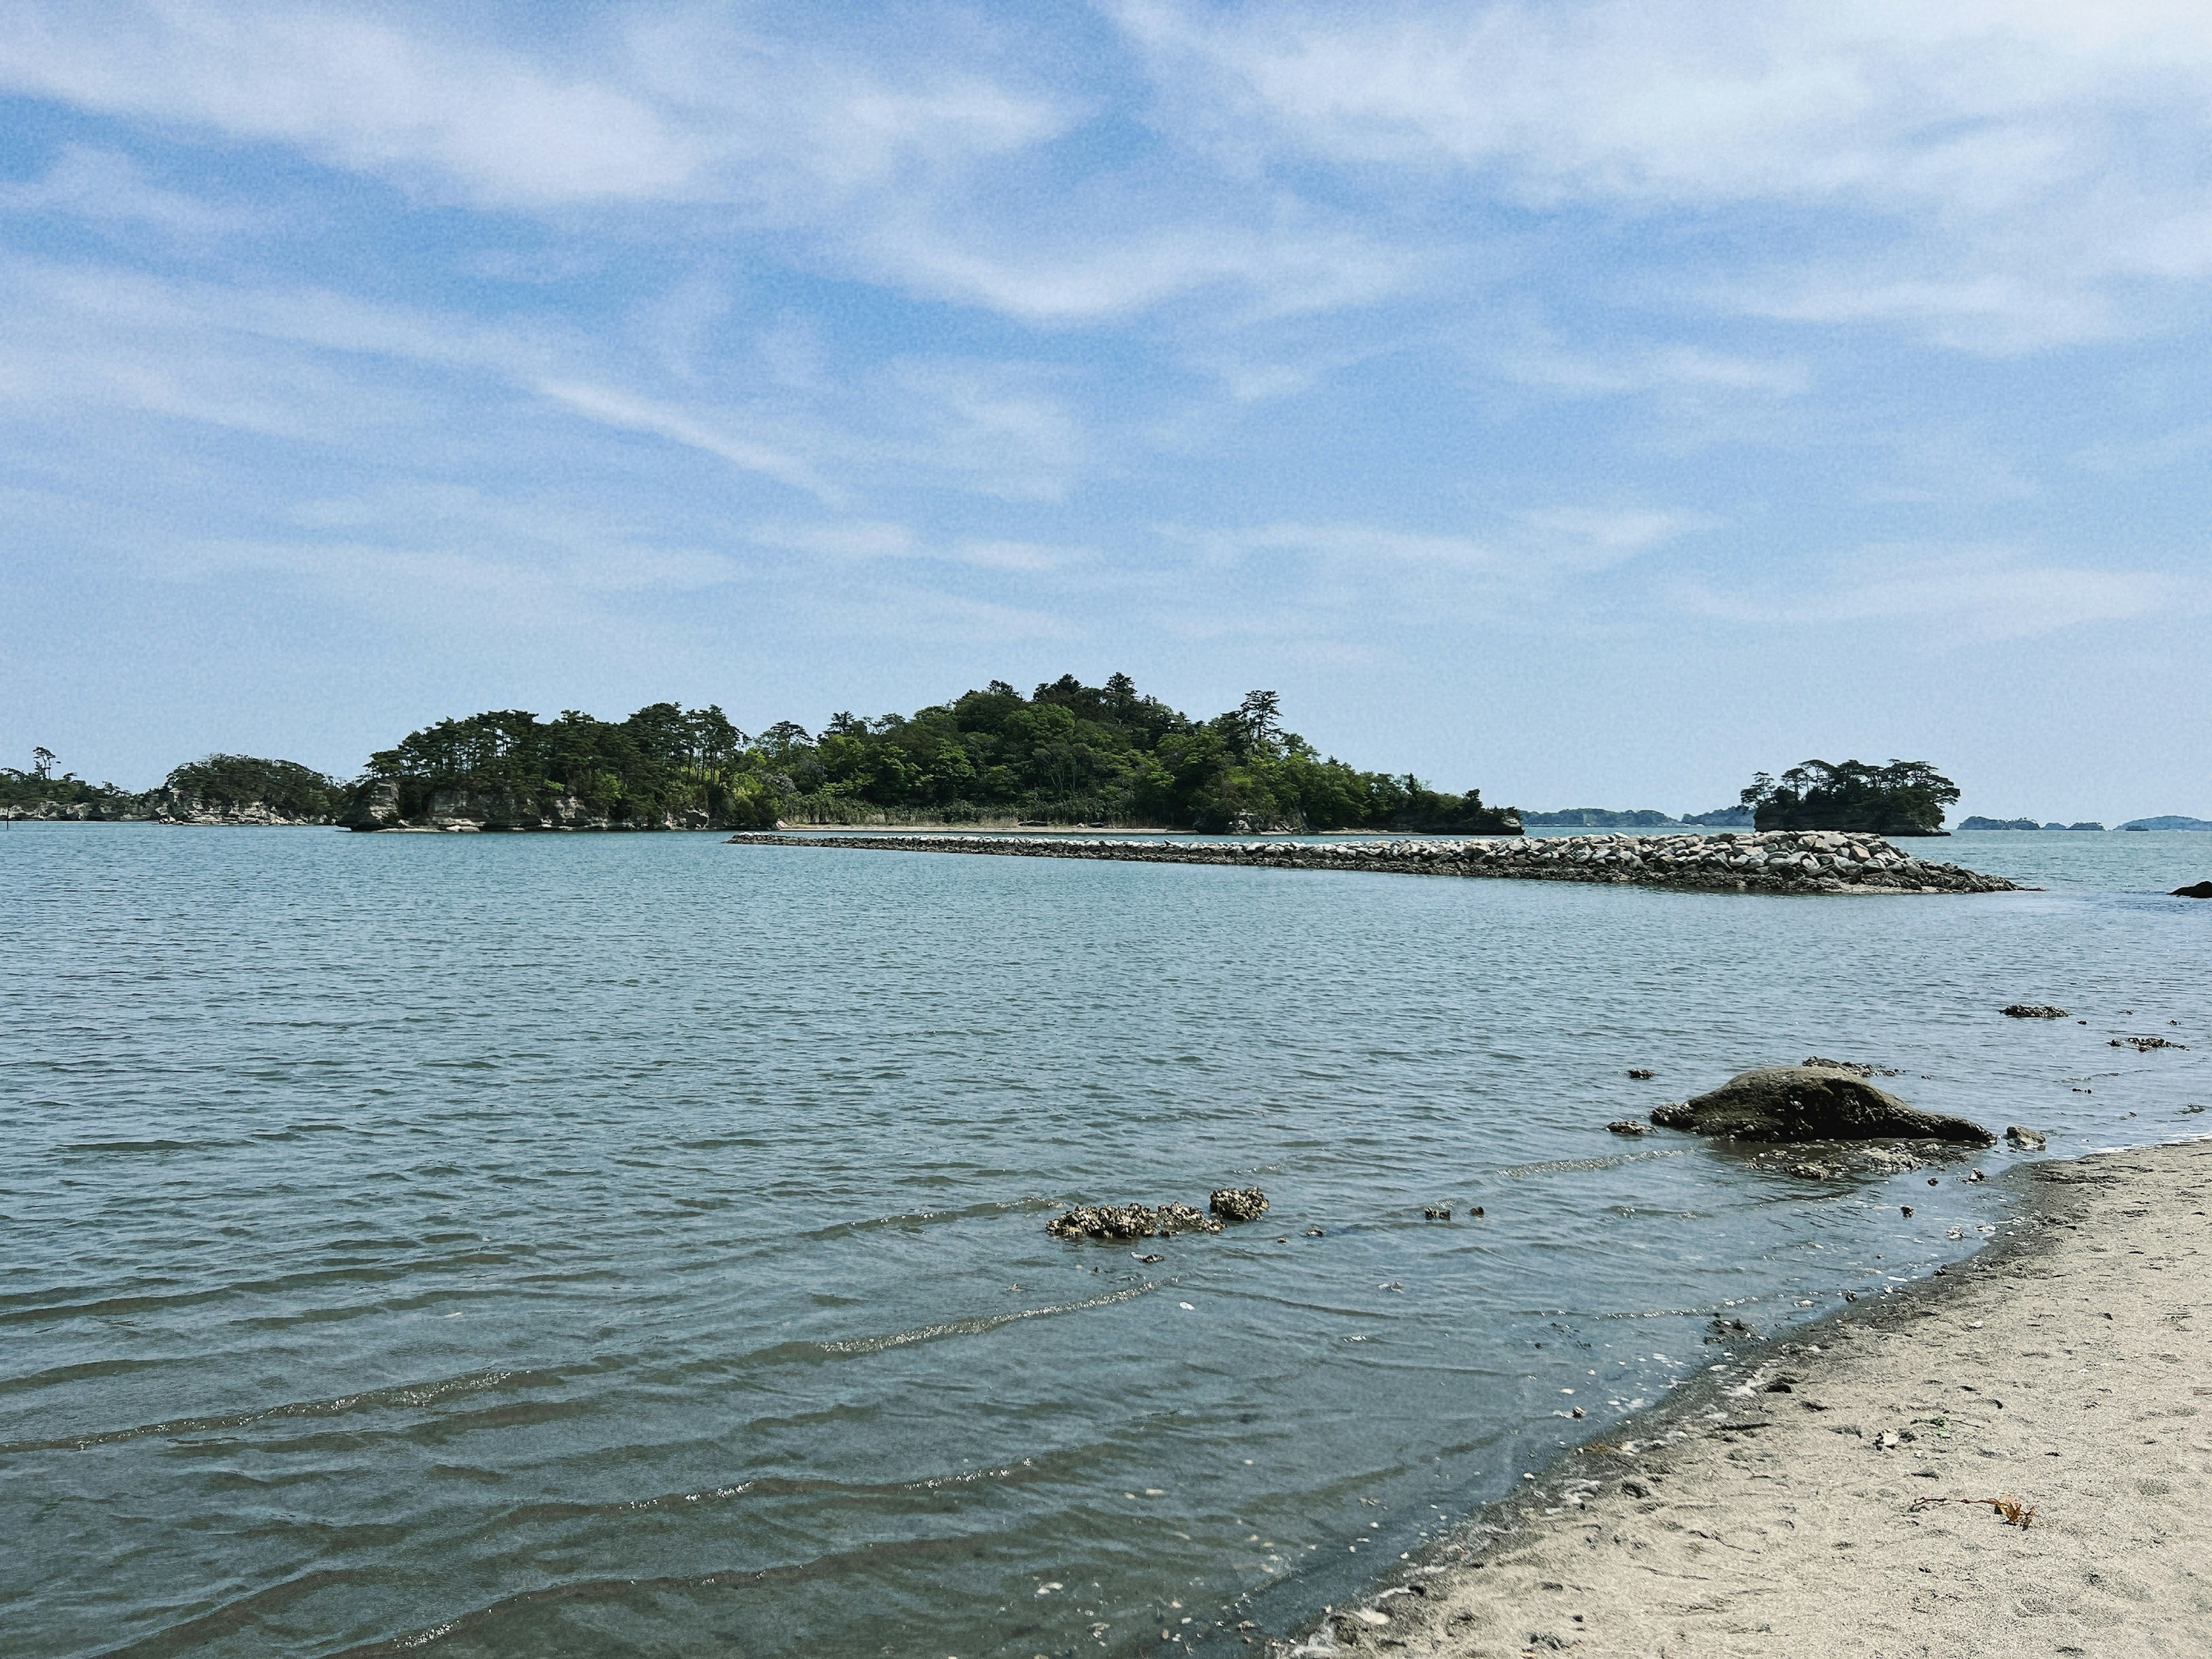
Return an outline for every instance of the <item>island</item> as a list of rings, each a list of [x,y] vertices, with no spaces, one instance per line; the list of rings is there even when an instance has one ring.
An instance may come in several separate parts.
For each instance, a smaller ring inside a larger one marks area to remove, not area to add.
[[[0,771],[0,802],[11,817],[208,823],[336,823],[357,830],[743,830],[793,824],[1164,828],[1212,834],[1347,831],[1520,835],[1518,813],[1485,803],[1479,790],[1440,791],[1413,775],[1361,769],[1321,751],[1284,725],[1276,692],[1254,690],[1235,708],[1206,719],[1182,714],[1118,673],[1091,687],[1066,674],[1025,696],[1001,680],[908,714],[836,714],[818,734],[787,720],[749,736],[720,710],[655,702],[617,722],[572,710],[548,719],[526,710],[501,710],[437,720],[371,756],[361,777],[345,783],[294,762],[217,754],[173,770],[162,789],[139,794],[52,775],[47,751],[30,773]]]

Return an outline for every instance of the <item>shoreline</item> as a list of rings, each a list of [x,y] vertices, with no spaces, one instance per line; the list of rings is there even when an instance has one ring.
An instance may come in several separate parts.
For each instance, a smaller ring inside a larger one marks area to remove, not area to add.
[[[1209,839],[1206,842],[1059,838],[1034,836],[741,831],[726,838],[727,845],[1060,858],[1624,884],[1704,892],[1873,895],[2019,891],[2012,880],[1912,857],[1877,838],[1824,830],[1641,837],[1620,833],[1583,836],[1408,837],[1362,843]]]
[[[2202,1654],[2212,1611],[2212,1325],[2194,1316],[2212,1281],[2212,1138],[2016,1166],[2005,1173],[2017,1210],[1990,1244],[1961,1263],[1740,1349],[1667,1400],[1558,1456],[1513,1492],[1449,1529],[1350,1607],[1332,1609],[1299,1640],[1270,1642],[1273,1658],[1385,1650],[1477,1659],[1559,1650],[1587,1656],[1759,1656],[1814,1650],[1861,1655]],[[2035,1510],[2024,1530],[1986,1504],[1999,1496]]]

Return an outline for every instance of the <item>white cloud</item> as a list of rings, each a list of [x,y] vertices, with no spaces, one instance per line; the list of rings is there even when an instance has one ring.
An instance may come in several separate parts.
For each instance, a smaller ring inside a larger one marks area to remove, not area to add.
[[[287,143],[325,163],[474,203],[536,208],[596,202],[735,202],[813,214],[834,198],[1033,143],[1054,132],[1064,119],[1048,102],[929,58],[886,70],[690,13],[657,9],[585,33],[577,69],[464,29],[456,12],[380,7],[377,14],[276,0],[216,6],[149,0],[88,6],[16,0],[0,7],[0,88],[112,114],[209,129],[237,139]]]
[[[839,505],[842,496],[804,461],[758,441],[730,432],[694,414],[622,391],[566,380],[547,379],[538,381],[533,389],[551,401],[595,421],[621,428],[650,433],[715,456],[742,470],[756,472],[813,495],[830,506]]]
[[[2076,180],[2104,158],[2069,143],[2124,108],[2183,115],[2212,76],[2212,13],[2160,0],[2112,0],[2099,7],[1977,0],[1941,7],[1889,0],[1840,7],[1810,0],[1759,7],[1596,0],[1543,7],[1522,4],[1244,7],[1222,15],[1171,0],[1127,0],[1117,15],[1165,70],[1199,68],[1287,141],[1342,159],[1494,167],[1532,200],[1575,195],[1708,202],[1746,198],[1815,200],[1849,191],[1919,198],[1978,212],[2005,210],[2058,183]]]
[[[1548,573],[1607,568],[1711,523],[1698,515],[1654,509],[1606,509],[1565,507],[1520,511],[1492,535],[1413,532],[1358,523],[1311,524],[1285,522],[1242,529],[1201,531],[1165,526],[1161,532],[1170,540],[1191,546],[1211,562],[1229,563],[1273,555],[1295,555],[1345,567],[1422,566],[1532,578]]]
[[[264,222],[261,214],[232,204],[215,202],[156,185],[127,155],[82,144],[65,144],[44,177],[27,183],[0,185],[0,212],[59,211],[95,222],[142,224],[180,238],[205,239],[254,228]]]
[[[2212,595],[2203,581],[2172,574],[2037,562],[2008,548],[1955,550],[1876,549],[1841,562],[1826,586],[1794,585],[1787,590],[1690,584],[1676,590],[1679,604],[1694,613],[1735,623],[1794,627],[1875,623],[1939,630],[1950,639],[2001,640],[2039,635],[2087,624],[2130,621],[2160,614],[2200,612]]]
[[[1201,7],[1178,0],[1126,0],[1116,13],[1167,88],[1163,119],[1193,143],[1261,166],[1264,157],[1320,158],[1405,201],[1500,198],[1545,214],[1761,213],[1761,235],[1711,265],[1710,297],[1731,307],[1793,320],[1899,326],[1951,345],[2005,351],[2106,335],[2130,326],[2114,290],[2132,281],[2199,282],[2212,273],[2212,225],[2203,205],[2212,166],[2212,9],[2163,0],[2109,0],[2106,4],[1796,1],[1749,9],[1690,0],[1590,0],[1556,4]]]

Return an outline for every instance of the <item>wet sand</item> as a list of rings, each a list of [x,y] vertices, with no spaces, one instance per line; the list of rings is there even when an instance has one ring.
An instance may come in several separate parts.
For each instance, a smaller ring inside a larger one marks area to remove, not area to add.
[[[1553,1652],[1675,1659],[1794,1653],[1885,1656],[2212,1655],[2212,1140],[2015,1168],[2018,1222],[1972,1261],[1889,1296],[1871,1296],[1685,1389],[1668,1406],[1565,1457],[1357,1607],[1340,1608],[1295,1650],[1489,1656]],[[2035,1511],[2025,1529],[1975,1501],[2002,1497]]]

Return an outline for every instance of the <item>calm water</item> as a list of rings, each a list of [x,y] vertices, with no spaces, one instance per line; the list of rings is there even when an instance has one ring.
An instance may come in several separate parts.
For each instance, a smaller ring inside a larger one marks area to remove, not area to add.
[[[1985,898],[1782,899],[1488,881],[726,847],[712,836],[492,837],[22,825],[0,833],[0,1624],[9,1655],[1120,1655],[1199,1640],[1223,1617],[1289,1629],[1548,1453],[1717,1357],[1700,1339],[1722,1310],[1764,1328],[1968,1249],[2002,1196],[1951,1180],[1810,1186],[1676,1136],[1624,1142],[1602,1126],[1755,1065],[1822,1054],[1893,1065],[1915,1103],[2054,1130],[2054,1153],[2187,1133],[2212,1098],[2212,905],[2154,896],[2212,872],[2212,836],[1984,834],[1922,847],[2051,889]],[[1133,1250],[1046,1237],[1063,1200],[1183,1197],[1256,1182],[1274,1200],[1262,1224]],[[2013,1000],[2058,1002],[2087,1024],[2005,1020]],[[2169,1036],[2187,1052],[2111,1048],[2121,1033]]]

